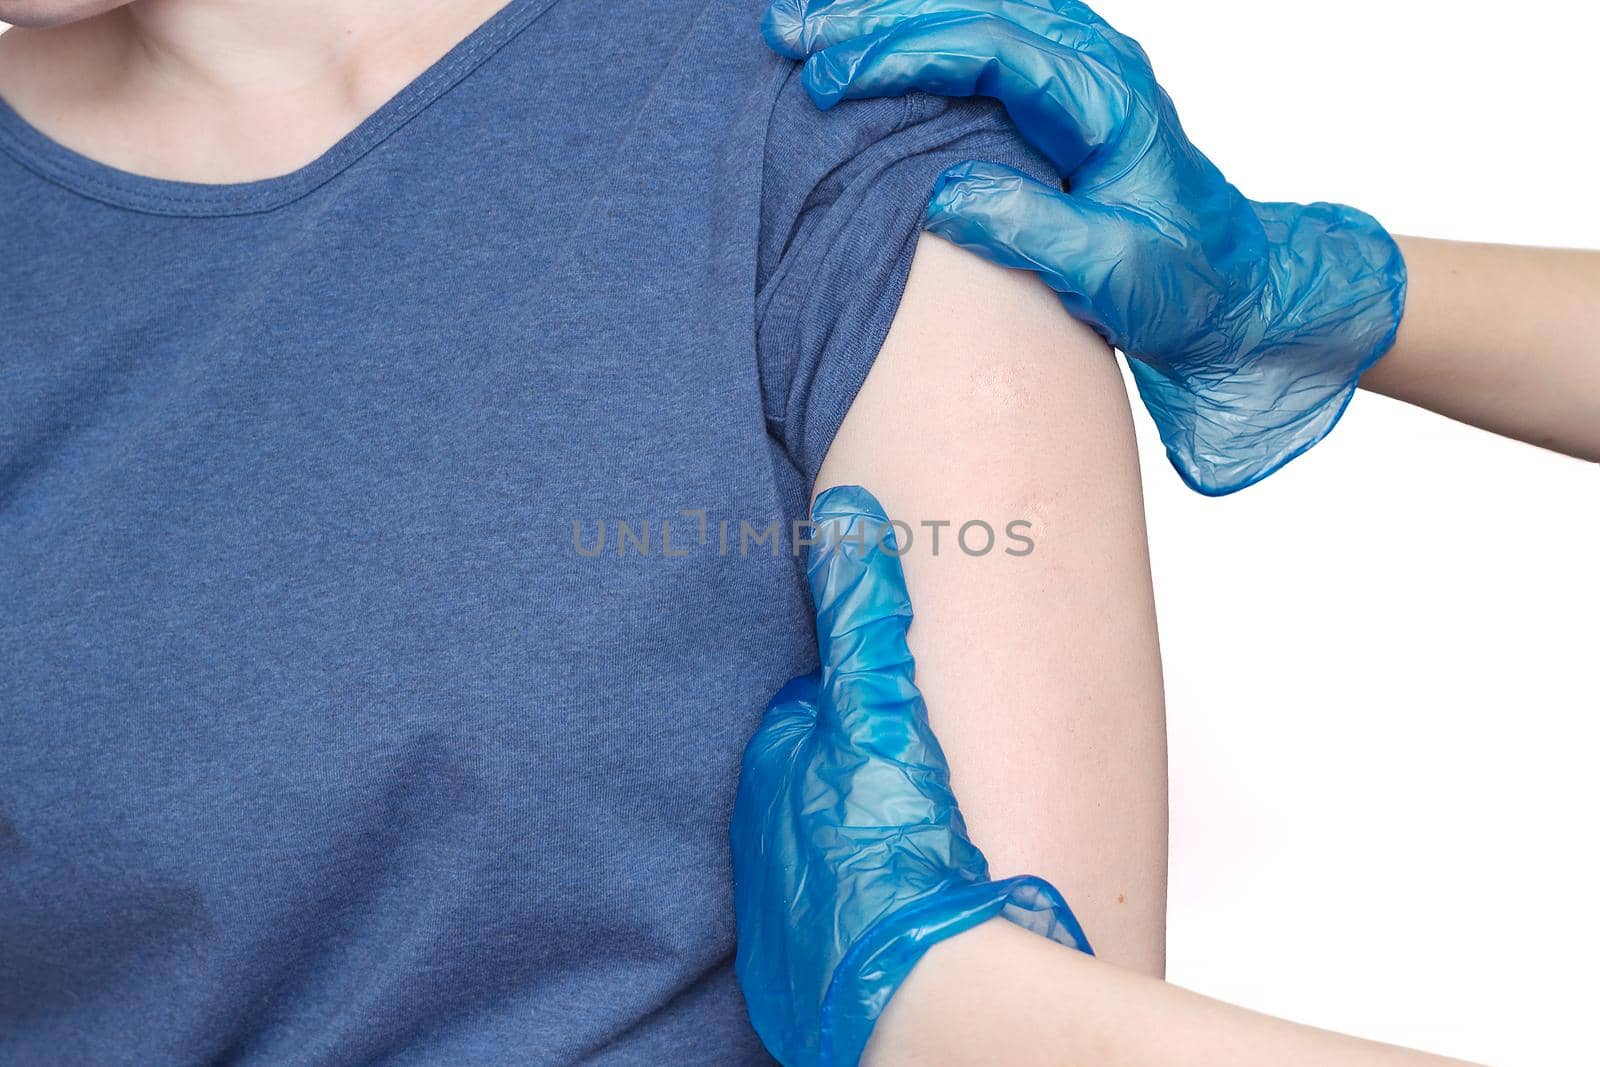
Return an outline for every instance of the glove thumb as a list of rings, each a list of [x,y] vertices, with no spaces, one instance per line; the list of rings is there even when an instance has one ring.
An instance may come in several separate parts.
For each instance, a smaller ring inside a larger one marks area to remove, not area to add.
[[[1117,291],[1118,272],[1131,254],[1130,228],[1114,209],[1067,194],[1007,165],[969,160],[949,167],[939,177],[924,217],[924,228],[1001,266],[1034,271],[1054,290],[1072,315],[1094,327],[1110,344],[1122,348],[1123,322]]]

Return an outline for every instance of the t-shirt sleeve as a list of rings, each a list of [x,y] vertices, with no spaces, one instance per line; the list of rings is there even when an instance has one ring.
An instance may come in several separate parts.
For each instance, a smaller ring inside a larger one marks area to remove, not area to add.
[[[827,112],[818,111],[805,95],[796,67],[777,95],[765,145],[756,304],[757,350],[766,425],[810,486],[887,334],[905,285],[925,208],[939,173],[953,164],[971,158],[1006,163],[1053,183],[1058,177],[1048,162],[1017,136],[1000,105],[985,99],[949,99],[918,93],[898,98],[844,102]]]

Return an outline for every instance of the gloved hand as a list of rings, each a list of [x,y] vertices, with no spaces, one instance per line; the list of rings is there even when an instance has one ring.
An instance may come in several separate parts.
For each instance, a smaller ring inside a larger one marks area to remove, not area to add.
[[[787,1067],[856,1064],[878,1016],[910,969],[930,946],[999,914],[1063,944],[1092,951],[1061,894],[1041,879],[1024,877],[990,881],[986,860],[968,836],[949,783],[947,763],[929,724],[905,638],[912,616],[892,528],[872,494],[853,486],[830,489],[817,498],[813,511],[819,542],[812,547],[807,574],[817,613],[820,671],[791,681],[775,696],[745,753],[731,829],[738,948],[735,966],[752,1021],[769,1051]]]
[[[1212,496],[1238,490],[1266,476],[1319,441],[1337,421],[1363,373],[1391,347],[1403,311],[1406,277],[1402,254],[1372,217],[1340,204],[1253,203],[1236,190],[1187,138],[1142,49],[1076,0],[773,0],[762,29],[774,49],[805,62],[804,84],[820,108],[850,98],[900,95],[915,89],[948,96],[986,95],[1000,99],[1022,134],[1065,174],[1069,194],[999,164],[967,161],[944,172],[927,211],[926,228],[1004,265],[1034,270],[1059,294],[1067,309],[1123,351],[1176,469],[1190,486]]]

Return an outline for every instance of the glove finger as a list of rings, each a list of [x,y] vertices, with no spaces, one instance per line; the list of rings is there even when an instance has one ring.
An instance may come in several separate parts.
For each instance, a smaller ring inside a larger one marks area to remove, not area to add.
[[[1094,327],[1110,344],[1123,348],[1126,288],[1118,282],[1128,279],[1137,228],[1115,209],[1066,194],[1006,165],[970,160],[948,168],[938,180],[923,221],[928,230],[1003,266],[1036,272],[1054,290],[1072,315]]]
[[[818,107],[826,109],[843,99],[903,95],[914,90],[955,97],[982,95],[1000,99],[1021,134],[1069,176],[1092,156],[1113,150],[1135,97],[1115,71],[1116,57],[1100,58],[1098,49],[1082,49],[1056,43],[995,15],[968,12],[915,17],[874,35],[854,39],[814,54],[803,67],[804,86]]]
[[[878,34],[915,17],[946,14],[988,14],[1008,21],[1043,38],[1077,47],[1093,42],[1096,33],[1103,35],[1110,29],[1082,5],[1066,2],[1054,5],[1048,0],[810,0],[774,0],[762,17],[762,34],[771,48],[788,58],[803,59],[818,51],[861,37]]]
[[[913,616],[894,529],[877,500],[859,485],[832,488],[819,496],[813,509],[816,542],[811,548],[807,571],[816,611],[822,688],[819,726],[838,729],[841,743],[904,769],[945,773],[944,758],[928,727],[925,704],[914,682],[914,662],[905,639]]]
[[[824,690],[832,675],[900,671],[910,664],[905,638],[912,616],[894,531],[876,498],[860,486],[839,486],[818,496],[811,515],[815,529],[806,571],[817,614],[817,629]]]

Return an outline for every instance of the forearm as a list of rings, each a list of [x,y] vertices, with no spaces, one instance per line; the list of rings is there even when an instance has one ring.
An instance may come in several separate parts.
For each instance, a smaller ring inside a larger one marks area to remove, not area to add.
[[[1593,461],[1600,461],[1600,253],[1453,242],[1397,237],[1406,261],[1409,280],[1406,308],[1393,349],[1362,377],[1361,386],[1490,431]]]
[[[906,980],[879,1021],[862,1063],[948,1065],[995,1063],[1095,1067],[1282,1067],[1444,1067],[1456,1061],[1339,1035],[1250,1012],[1093,959],[997,919],[933,948]]]

